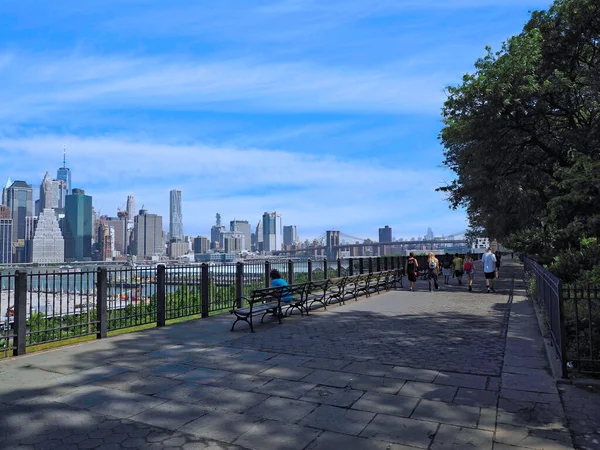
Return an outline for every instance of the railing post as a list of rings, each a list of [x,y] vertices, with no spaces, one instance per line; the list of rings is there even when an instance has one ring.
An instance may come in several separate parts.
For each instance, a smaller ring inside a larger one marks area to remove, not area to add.
[[[308,282],[312,282],[312,260],[310,259],[308,259],[307,264],[308,278]]]
[[[359,259],[359,273],[362,274],[364,273],[364,258],[362,257],[360,258]]]
[[[377,271],[380,272],[381,270],[381,258],[379,255],[377,258]]]
[[[244,295],[243,289],[244,279],[244,265],[241,261],[236,264],[236,291],[237,307],[240,308],[243,306],[243,302],[242,298]]]
[[[559,280],[558,285],[559,318],[560,334],[560,341],[561,363],[561,378],[568,378],[567,364],[566,345],[566,331],[564,313],[564,302],[562,281]],[[591,321],[591,315],[590,318]]]
[[[159,264],[157,267],[156,279],[157,285],[157,326],[161,327],[166,325],[166,268],[164,264]]]
[[[201,267],[201,317],[205,318],[209,316],[209,306],[210,302],[209,295],[209,267],[207,263],[203,263]]]
[[[16,356],[24,355],[26,352],[26,332],[27,288],[27,271],[23,270],[17,270],[15,273],[15,294],[14,317],[14,333],[13,344],[14,348],[13,355]]]
[[[337,261],[337,277],[341,277],[342,275],[342,266],[341,259],[338,258]]]
[[[289,259],[287,264],[288,278],[287,282],[289,283],[287,284],[293,284],[294,282],[294,265],[293,260]]]
[[[324,275],[324,279],[328,279],[328,263],[327,258],[324,258],[323,261],[323,267]]]
[[[107,334],[107,268],[97,268],[97,279],[96,294],[97,292],[96,303],[97,327],[96,338],[99,339],[106,338]]]
[[[369,273],[373,273],[374,266],[373,265],[373,258],[369,258],[368,263],[368,269]]]
[[[351,257],[349,260],[348,270],[348,274],[351,276],[354,275],[354,269],[353,260]]]
[[[265,286],[266,288],[270,287],[270,269],[271,271],[270,263],[269,261],[265,261]]]

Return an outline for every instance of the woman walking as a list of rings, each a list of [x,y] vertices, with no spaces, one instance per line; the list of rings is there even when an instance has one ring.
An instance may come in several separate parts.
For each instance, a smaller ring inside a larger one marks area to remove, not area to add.
[[[467,276],[468,286],[468,291],[472,291],[472,287],[474,271],[474,267],[473,260],[471,256],[472,255],[467,255],[464,262],[463,269],[464,267],[464,272]]]
[[[438,282],[438,278],[440,267],[439,260],[435,256],[433,252],[430,252],[428,257],[427,264],[430,292],[431,290],[431,281],[433,278],[435,289],[438,290],[439,288]]]

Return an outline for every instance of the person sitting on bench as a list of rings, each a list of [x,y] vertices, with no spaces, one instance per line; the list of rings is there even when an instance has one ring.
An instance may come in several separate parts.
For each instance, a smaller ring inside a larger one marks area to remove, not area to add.
[[[271,283],[272,287],[278,287],[289,286],[285,279],[282,278],[280,272],[276,269],[270,270]],[[281,300],[288,303],[292,301],[292,297],[289,290],[284,290]]]

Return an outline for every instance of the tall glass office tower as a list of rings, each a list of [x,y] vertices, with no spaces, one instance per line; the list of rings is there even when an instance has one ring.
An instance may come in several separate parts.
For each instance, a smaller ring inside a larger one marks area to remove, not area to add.
[[[182,213],[182,202],[181,191],[175,189],[170,191],[170,213],[169,232],[171,240],[182,240],[184,236],[183,232]]]
[[[32,186],[23,181],[15,181],[7,190],[7,205],[11,212],[12,221],[12,227],[14,254],[13,262],[27,262],[25,250],[26,228],[26,217],[33,216],[33,193]]]
[[[71,173],[70,169],[66,167],[66,152],[64,152],[63,157],[63,166],[57,170],[57,180],[63,180],[66,184],[66,194],[69,195],[72,193],[71,186]]]
[[[93,223],[92,214],[92,197],[88,195],[81,189],[73,189],[73,193],[66,196],[64,230],[65,250],[64,254],[65,260],[80,261],[91,260],[92,252],[92,227]]]

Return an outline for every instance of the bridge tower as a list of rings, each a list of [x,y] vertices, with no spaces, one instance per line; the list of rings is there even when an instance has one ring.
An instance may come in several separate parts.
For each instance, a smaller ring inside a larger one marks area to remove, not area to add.
[[[338,259],[339,255],[339,248],[333,248],[335,247],[339,247],[340,243],[340,231],[327,230],[326,233],[326,244],[325,255],[328,260],[334,260]]]

